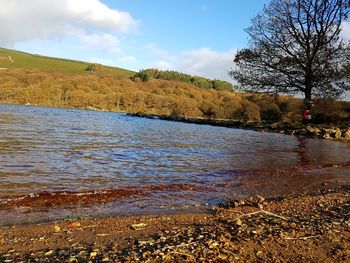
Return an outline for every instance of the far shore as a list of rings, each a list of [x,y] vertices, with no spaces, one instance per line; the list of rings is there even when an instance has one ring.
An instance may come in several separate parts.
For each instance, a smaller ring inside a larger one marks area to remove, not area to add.
[[[302,123],[298,124],[274,123],[250,122],[246,122],[239,120],[216,119],[193,117],[182,117],[162,115],[158,115],[139,113],[126,113],[130,116],[153,119],[157,119],[180,122],[190,123],[204,125],[221,126],[219,127],[235,128],[259,131],[260,132],[271,132],[292,135],[298,135],[331,140],[350,142],[350,124],[335,125],[327,124]]]
[[[350,142],[350,123],[344,123],[340,125],[336,124],[320,123],[303,123],[289,124],[280,122],[276,123],[270,123],[247,121],[227,119],[222,119],[198,117],[186,117],[167,115],[162,115],[150,114],[139,112],[111,111],[103,109],[91,107],[83,108],[70,108],[42,105],[35,105],[28,103],[26,104],[7,104],[10,105],[31,106],[36,107],[44,107],[61,109],[82,110],[86,110],[102,112],[108,112],[123,113],[131,116],[152,119],[159,119],[163,120],[195,124],[216,126],[230,128],[244,129],[262,132],[269,132],[310,137],[331,140]]]

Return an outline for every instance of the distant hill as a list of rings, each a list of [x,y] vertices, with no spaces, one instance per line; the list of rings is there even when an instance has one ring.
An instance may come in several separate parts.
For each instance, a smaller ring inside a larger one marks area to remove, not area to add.
[[[59,58],[55,58],[39,55],[18,51],[2,48],[0,48],[0,68],[3,69],[7,68],[10,69],[24,69],[51,70],[64,72],[71,73],[81,73],[85,71],[92,63],[80,61]],[[135,72],[128,70],[120,68],[107,66],[99,65],[99,67],[103,72],[108,73],[114,73],[121,76],[128,77],[134,76]]]

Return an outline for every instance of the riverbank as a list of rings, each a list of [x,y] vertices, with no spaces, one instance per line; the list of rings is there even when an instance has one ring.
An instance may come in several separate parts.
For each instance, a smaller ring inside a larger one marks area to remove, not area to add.
[[[126,114],[129,116],[152,119],[156,119],[204,125],[218,126],[220,127],[235,128],[251,130],[262,132],[271,132],[292,135],[297,135],[330,140],[337,140],[339,141],[350,142],[350,123],[345,123],[341,125],[319,124],[298,124],[293,125],[284,123],[266,123],[249,121],[251,122],[244,122],[240,120],[222,119],[195,117],[183,117],[167,115],[160,115],[141,113],[142,112],[133,113],[122,111],[111,111],[104,109],[92,107],[90,106],[82,109],[73,107],[55,107],[39,105],[32,105],[28,102],[25,106],[55,108],[75,110],[83,110],[103,112],[113,112]],[[22,104],[15,104],[11,103],[10,105],[24,105]],[[7,104],[6,102],[1,104]]]
[[[350,187],[345,186],[321,191],[311,194],[267,200],[260,196],[246,200],[231,200],[226,208],[217,208],[204,214],[191,214],[118,217],[97,219],[65,220],[44,224],[6,227],[0,228],[0,262],[88,262],[156,262],[258,262],[348,262],[350,258]]]
[[[155,115],[140,113],[128,113],[129,116],[142,117],[142,118],[157,119],[189,123],[205,125],[219,126],[223,127],[232,128],[236,128],[252,130],[263,132],[273,132],[286,134],[293,135],[298,135],[331,140],[340,140],[348,142],[350,141],[350,124],[343,124],[338,126],[325,124],[305,124],[293,125],[282,123],[275,123],[271,124],[258,122],[245,122],[238,120],[219,119],[197,118],[179,117],[164,115]]]

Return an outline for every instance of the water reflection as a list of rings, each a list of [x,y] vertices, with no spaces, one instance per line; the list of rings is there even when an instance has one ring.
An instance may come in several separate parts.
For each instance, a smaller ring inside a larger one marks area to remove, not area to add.
[[[141,188],[148,188],[153,190],[112,202],[108,205],[109,212],[118,212],[120,202],[127,202],[130,210],[137,210],[140,203],[149,210],[155,211],[159,198],[166,204],[182,203],[206,203],[221,195],[240,196],[258,192],[269,194],[278,194],[288,192],[296,192],[311,189],[325,181],[335,181],[349,182],[349,168],[346,164],[350,159],[350,150],[347,144],[284,135],[188,124],[129,117],[123,114],[75,110],[4,105],[0,105],[0,198],[6,198],[25,194],[49,192],[81,192],[95,190],[115,190]],[[193,190],[175,189],[171,185],[185,185]]]

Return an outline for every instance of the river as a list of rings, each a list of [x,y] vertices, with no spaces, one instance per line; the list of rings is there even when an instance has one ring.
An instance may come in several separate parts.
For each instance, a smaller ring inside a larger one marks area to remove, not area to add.
[[[265,133],[246,130],[131,117],[124,114],[81,110],[11,105],[0,105],[0,215],[0,224],[26,223],[80,216],[99,216],[153,213],[200,212],[214,204],[218,204],[238,198],[245,198],[254,194],[261,194],[267,196],[278,196],[288,194],[296,194],[321,188],[325,185],[349,184],[350,180],[350,144],[272,133]]]

